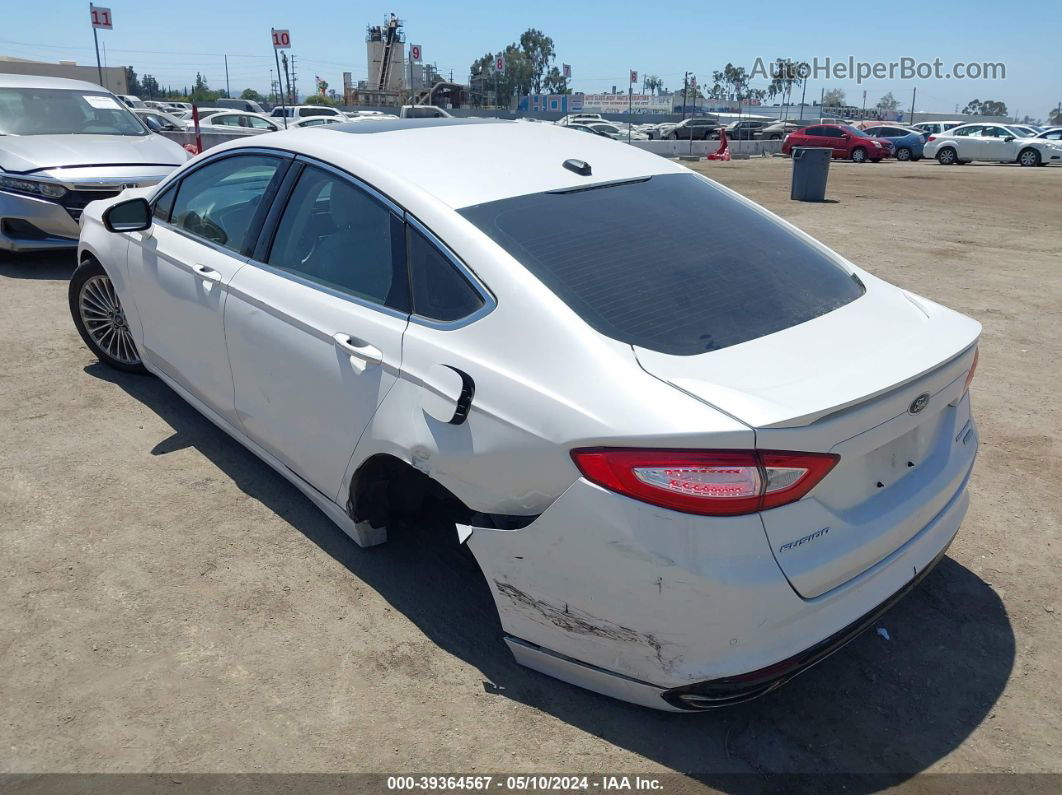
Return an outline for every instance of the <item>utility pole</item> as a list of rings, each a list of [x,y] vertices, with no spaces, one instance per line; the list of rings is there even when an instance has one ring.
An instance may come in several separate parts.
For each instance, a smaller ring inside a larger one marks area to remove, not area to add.
[[[824,96],[825,88],[823,87],[820,92],[820,101],[819,105],[820,111],[820,119],[822,116],[822,111],[824,100]]]
[[[225,54],[224,59],[226,82],[226,96],[231,98],[231,92],[229,80],[229,72],[228,67],[227,54]]]
[[[866,104],[867,92],[865,89],[863,92],[863,105],[861,119],[864,120],[866,119]]]
[[[907,124],[914,124],[915,104],[917,87],[913,87],[912,100],[910,117]]]
[[[802,91],[800,111],[797,122],[803,119],[806,95],[807,82],[807,78],[805,77],[802,83]]]
[[[291,75],[289,71],[289,66],[288,57],[285,51],[282,57],[282,59],[284,70],[284,75],[286,86],[287,104],[294,104],[291,97]]]
[[[687,87],[689,74],[687,70],[684,74],[683,93],[682,120],[684,121],[686,117],[687,93]]]
[[[290,60],[291,62],[291,104],[294,105],[298,104],[297,99],[298,92],[297,87],[296,57],[293,53]]]

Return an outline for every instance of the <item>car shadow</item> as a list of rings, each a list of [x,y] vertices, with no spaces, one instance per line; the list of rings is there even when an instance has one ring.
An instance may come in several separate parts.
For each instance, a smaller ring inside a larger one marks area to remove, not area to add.
[[[113,383],[159,415],[176,432],[151,450],[156,455],[192,446],[228,476],[246,494],[271,509],[411,620],[432,642],[479,670],[486,692],[525,704],[694,780],[729,792],[764,791],[771,774],[786,774],[785,789],[841,789],[866,793],[901,783],[951,753],[988,716],[1010,677],[1015,655],[1015,639],[1004,605],[992,588],[970,570],[948,558],[870,631],[830,658],[781,689],[757,701],[709,713],[671,714],[629,705],[570,686],[516,665],[505,646],[489,589],[466,548],[458,545],[452,525],[430,521],[391,528],[388,544],[362,550],[279,475],[195,411],[158,378],[123,374],[97,364],[85,368],[89,375]],[[587,770],[578,772],[627,773],[646,771]]]
[[[20,279],[68,281],[77,264],[76,253],[72,250],[57,252],[39,252],[15,254],[4,253],[0,254],[0,277]]]

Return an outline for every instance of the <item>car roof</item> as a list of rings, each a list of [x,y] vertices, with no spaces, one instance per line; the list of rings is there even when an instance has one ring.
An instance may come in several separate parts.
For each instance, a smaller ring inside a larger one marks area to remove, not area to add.
[[[668,173],[690,174],[689,170],[656,155],[603,136],[590,135],[552,124],[523,124],[511,121],[440,118],[349,122],[273,133],[268,136],[224,144],[209,151],[270,146],[314,157],[354,174],[407,208],[424,202],[426,194],[453,209],[544,191],[589,187],[601,183]],[[591,165],[592,175],[585,177],[563,166],[566,160],[581,160]]]
[[[0,73],[0,87],[9,88],[49,88],[111,93],[101,86],[90,82],[57,77],[4,73]]]

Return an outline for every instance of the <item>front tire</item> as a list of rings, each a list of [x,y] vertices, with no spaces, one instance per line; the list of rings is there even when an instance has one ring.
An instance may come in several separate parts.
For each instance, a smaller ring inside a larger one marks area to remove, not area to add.
[[[103,267],[94,259],[87,259],[75,271],[71,278],[68,295],[69,304],[74,323],[85,344],[100,361],[116,369],[139,374],[147,373],[132,337],[125,314],[113,285]]]
[[[865,149],[861,147],[857,147],[850,152],[850,159],[855,163],[865,163],[867,160],[867,153]]]
[[[950,147],[946,147],[939,150],[936,156],[936,158],[941,165],[954,165],[958,162],[956,149]]]
[[[669,140],[678,140],[678,136],[676,133],[672,132],[667,135]]]
[[[1028,148],[1021,151],[1018,156],[1017,161],[1022,167],[1035,167],[1041,165],[1041,157],[1039,152],[1034,149]]]

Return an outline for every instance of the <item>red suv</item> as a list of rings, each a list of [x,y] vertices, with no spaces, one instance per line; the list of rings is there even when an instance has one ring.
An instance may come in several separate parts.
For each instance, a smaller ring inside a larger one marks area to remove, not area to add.
[[[791,133],[783,140],[782,153],[789,155],[794,146],[823,147],[833,148],[832,158],[849,158],[854,162],[878,162],[883,158],[892,156],[894,147],[890,141],[871,137],[862,131],[849,125],[829,124],[822,124],[806,127]]]

